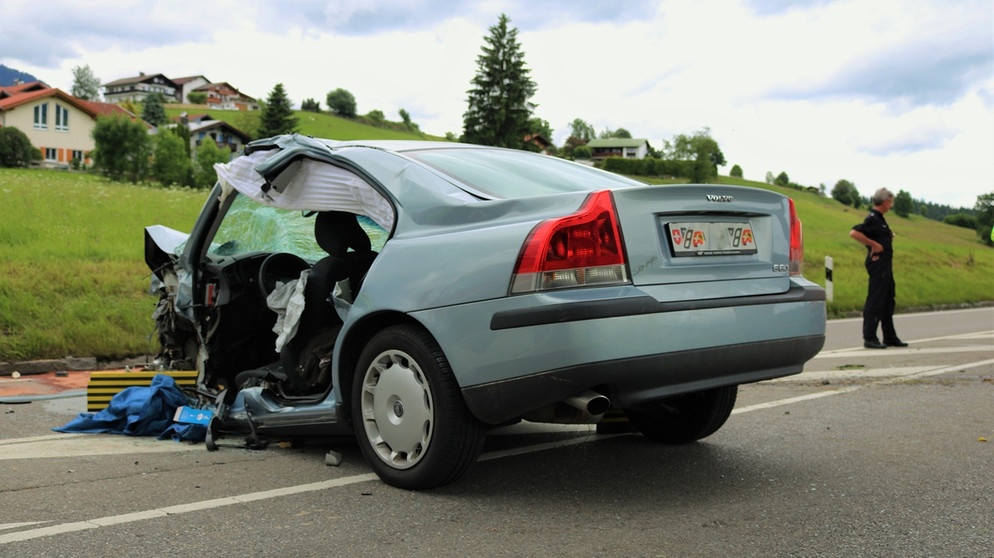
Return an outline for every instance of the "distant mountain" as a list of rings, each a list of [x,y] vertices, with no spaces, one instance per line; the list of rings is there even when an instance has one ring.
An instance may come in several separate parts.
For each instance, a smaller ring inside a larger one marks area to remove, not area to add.
[[[30,74],[13,69],[1,64],[0,65],[0,86],[7,86],[14,85],[16,80],[18,80],[27,83],[39,80]]]

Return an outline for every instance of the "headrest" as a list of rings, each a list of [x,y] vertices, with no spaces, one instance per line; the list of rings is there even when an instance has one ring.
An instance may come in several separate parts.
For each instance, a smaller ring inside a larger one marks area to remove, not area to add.
[[[350,247],[357,252],[371,252],[371,246],[369,237],[359,224],[355,214],[339,211],[318,212],[315,222],[315,238],[319,246],[331,256],[344,256]]]

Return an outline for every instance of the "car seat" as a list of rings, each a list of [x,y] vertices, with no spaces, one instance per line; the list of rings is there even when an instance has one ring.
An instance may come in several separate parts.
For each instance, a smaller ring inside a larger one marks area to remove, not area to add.
[[[336,283],[347,279],[351,293],[357,293],[362,280],[377,254],[371,248],[370,239],[357,220],[356,215],[341,211],[325,211],[317,214],[314,230],[316,242],[329,255],[315,263],[308,275],[304,290],[304,307],[299,320],[296,334],[283,348],[280,354],[281,365],[293,392],[297,394],[305,394],[324,390],[327,386],[329,371],[326,362],[322,364],[323,357],[331,352],[341,321],[330,299]]]

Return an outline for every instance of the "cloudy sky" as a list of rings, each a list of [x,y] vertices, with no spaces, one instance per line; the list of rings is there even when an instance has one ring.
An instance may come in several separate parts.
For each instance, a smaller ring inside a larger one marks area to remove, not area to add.
[[[581,118],[599,130],[624,128],[657,148],[674,136],[709,128],[731,165],[740,164],[747,179],[763,180],[767,172],[786,172],[794,183],[831,188],[840,179],[852,180],[864,196],[881,187],[907,191],[915,198],[960,207],[972,207],[978,195],[994,191],[994,4],[989,0],[652,0],[338,0],[264,1],[108,0],[68,1],[0,0],[0,63],[32,74],[55,88],[72,89],[72,67],[88,65],[103,83],[145,72],[175,77],[202,75],[213,82],[227,81],[249,96],[264,98],[280,82],[296,105],[310,97],[323,103],[328,92],[340,87],[354,93],[360,114],[377,109],[394,121],[403,107],[428,134],[461,133],[467,93],[484,38],[503,12],[509,16],[538,89],[536,116],[548,120],[560,146],[574,118]]]

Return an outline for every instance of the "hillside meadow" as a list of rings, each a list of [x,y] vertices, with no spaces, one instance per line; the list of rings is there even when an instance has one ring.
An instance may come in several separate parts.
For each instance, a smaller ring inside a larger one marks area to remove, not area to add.
[[[323,138],[341,140],[365,139],[372,140],[391,140],[396,139],[407,140],[416,139],[444,141],[444,138],[427,134],[414,134],[408,131],[371,126],[360,122],[326,113],[295,111],[298,122],[298,132],[304,135]],[[167,118],[178,118],[183,111],[190,115],[209,114],[212,118],[223,121],[245,132],[250,132],[258,126],[258,120],[261,113],[257,111],[249,112],[234,110],[217,110],[198,105],[169,104],[165,107]]]
[[[60,170],[0,169],[0,362],[85,355],[107,360],[155,352],[152,315],[157,300],[148,293],[150,274],[143,261],[143,227],[158,223],[183,231],[189,230],[204,202],[206,191],[115,183],[95,175]],[[994,301],[994,250],[981,246],[974,232],[915,216],[904,220],[891,213],[888,219],[897,235],[895,268],[899,311],[966,305]],[[830,317],[858,311],[865,295],[866,277],[862,266],[863,248],[848,237],[848,229],[863,218],[865,211],[845,207],[829,198],[746,181],[722,178],[723,182],[779,190],[795,198],[804,227],[806,277],[825,285],[824,258],[829,254],[834,260],[834,301],[828,305]]]

